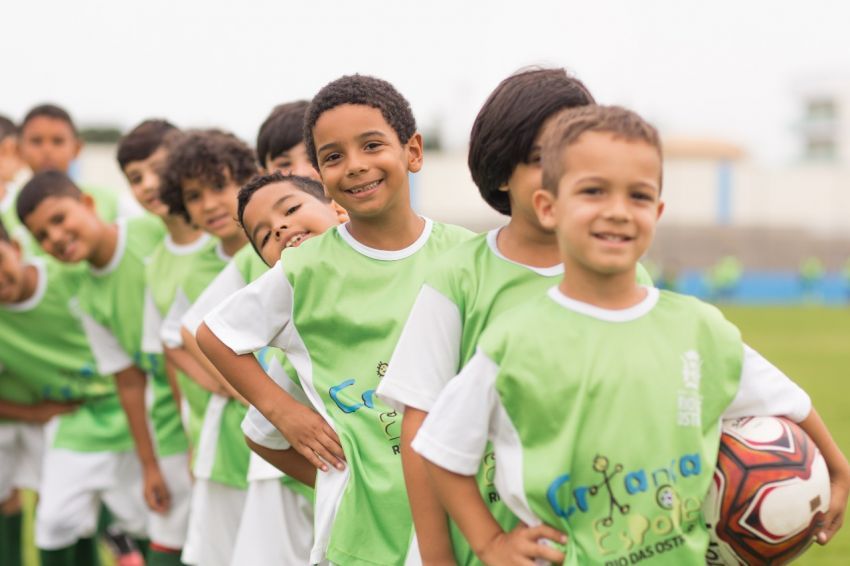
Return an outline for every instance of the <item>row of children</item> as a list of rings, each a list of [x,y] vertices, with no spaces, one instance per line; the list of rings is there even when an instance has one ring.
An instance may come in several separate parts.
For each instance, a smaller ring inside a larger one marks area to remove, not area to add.
[[[280,106],[261,128],[256,155],[264,170],[259,177],[252,152],[234,137],[217,131],[175,133],[165,122],[146,122],[124,137],[118,159],[138,200],[153,216],[111,223],[96,213],[96,200],[61,172],[37,173],[16,197],[16,214],[46,253],[72,266],[59,274],[58,263],[39,257],[24,261],[20,245],[8,240],[2,250],[14,266],[3,284],[3,381],[40,384],[25,401],[10,402],[10,416],[68,411],[49,422],[36,536],[46,564],[79,564],[94,530],[94,501],[100,496],[130,533],[151,538],[150,563],[190,564],[532,564],[536,560],[582,564],[616,560],[634,547],[678,537],[662,562],[702,564],[709,537],[698,512],[716,460],[720,419],[744,415],[785,415],[802,424],[826,457],[833,482],[832,501],[819,542],[826,543],[841,525],[850,481],[850,468],[803,391],[742,341],[738,331],[713,308],[689,298],[655,290],[639,263],[662,211],[660,142],[654,129],[632,112],[596,105],[586,86],[560,69],[534,69],[505,78],[484,104],[471,131],[469,162],[472,176],[487,204],[511,218],[505,226],[482,235],[422,218],[410,207],[409,176],[423,166],[422,140],[407,101],[386,81],[355,75],[328,83],[310,103]],[[648,486],[615,478],[619,473],[672,467],[676,504],[658,500]],[[49,289],[56,289],[61,313],[40,313]],[[660,524],[671,528],[633,532],[640,522]],[[59,364],[67,348],[84,361]],[[53,386],[74,401],[57,406]],[[146,520],[138,519],[142,492],[149,511]],[[12,337],[42,346],[24,350]]]

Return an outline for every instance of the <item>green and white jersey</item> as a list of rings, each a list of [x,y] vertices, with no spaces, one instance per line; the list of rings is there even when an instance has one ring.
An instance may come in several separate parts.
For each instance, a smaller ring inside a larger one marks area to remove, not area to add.
[[[144,314],[144,330],[142,350],[149,355],[163,356],[163,343],[174,348],[175,334],[179,345],[179,328],[166,322],[172,309],[179,310],[189,303],[180,289],[183,282],[191,272],[194,257],[215,246],[215,239],[203,232],[194,242],[182,245],[174,243],[168,233],[147,260],[145,273],[146,281],[146,302]],[[189,399],[192,395],[191,386],[199,387],[180,371],[177,371],[177,380],[185,394],[183,416],[190,438],[194,439]],[[158,392],[171,396],[171,392],[169,388]]]
[[[37,287],[32,297],[20,303],[0,305],[0,364],[3,368],[0,390],[0,397],[20,403],[33,403],[43,400],[82,400],[82,404],[76,412],[59,416],[52,446],[80,452],[99,451],[123,451],[132,449],[133,443],[125,416],[116,393],[114,381],[108,374],[97,371],[94,355],[84,332],[76,297],[85,274],[78,269],[68,269],[63,264],[34,257],[30,262],[37,270]]]
[[[268,271],[268,267],[250,246],[246,246],[235,254],[233,259],[203,292],[182,317],[181,322],[193,335],[203,321],[203,317],[208,314],[229,297],[249,284]],[[264,348],[255,354],[263,367],[272,378],[292,396],[310,407],[309,402],[298,385],[297,375],[281,351],[275,348]],[[291,446],[280,433],[255,407],[249,406],[241,424],[242,432],[258,444],[274,449],[286,449]],[[247,477],[247,481],[263,480],[279,478],[282,484],[312,500],[313,490],[287,476],[251,452]]]
[[[217,482],[240,489],[246,489],[250,452],[241,432],[240,424],[247,411],[246,407],[231,397],[212,394],[191,381],[182,385],[190,404],[190,429],[199,435],[193,439],[197,448],[194,454],[193,470],[196,477]],[[226,254],[219,243],[214,247],[197,256],[193,262],[192,273],[183,281],[182,290],[189,304],[193,305],[218,276],[239,257],[248,252],[253,253],[246,245],[232,257]],[[169,319],[180,319],[185,313],[176,313],[169,314]]]
[[[96,357],[99,371],[104,374],[115,374],[134,365],[147,373],[150,379],[148,391],[149,415],[153,429],[156,452],[162,457],[185,452],[188,448],[177,405],[172,395],[166,374],[162,355],[145,352],[143,347],[145,299],[145,260],[162,240],[166,231],[163,224],[148,217],[117,220],[118,238],[115,252],[107,265],[102,268],[90,267],[79,292],[80,306],[84,314],[83,324]]]
[[[563,264],[540,268],[517,263],[505,257],[498,249],[497,238],[500,229],[495,229],[459,245],[447,253],[425,280],[391,359],[387,373],[376,392],[388,405],[400,411],[409,406],[425,411],[430,411],[444,387],[472,357],[481,334],[494,318],[509,309],[540,294],[559,281],[563,274]],[[489,449],[478,474],[479,486],[492,514],[506,532],[516,526],[518,520],[500,499],[493,484],[495,460]],[[451,523],[451,533],[456,562],[461,565],[481,564],[455,524]],[[650,286],[652,282],[642,266],[638,265],[638,282]]]
[[[700,509],[713,475],[719,443],[721,418],[761,415],[786,415],[798,421],[806,417],[812,406],[807,395],[761,356],[743,345],[738,330],[713,307],[686,296],[647,288],[647,298],[630,309],[610,311],[572,300],[555,288],[502,315],[482,335],[478,350],[457,378],[447,385],[412,444],[423,457],[448,470],[465,475],[476,475],[489,438],[496,453],[495,484],[503,500],[522,521],[530,525],[546,523],[569,535],[566,564],[634,563],[650,557],[671,564],[704,564],[709,540]]]
[[[341,225],[284,252],[281,261],[255,282],[234,295],[204,319],[209,329],[237,354],[251,353],[270,345],[284,350],[311,404],[338,433],[347,458],[348,468],[317,474],[315,544],[310,563],[317,563],[326,556],[330,562],[348,565],[399,565],[405,563],[413,537],[412,522],[401,469],[399,442],[401,416],[374,395],[418,291],[430,267],[444,252],[472,236],[466,229],[427,221],[420,237],[409,247],[396,251],[376,250],[360,243]]]

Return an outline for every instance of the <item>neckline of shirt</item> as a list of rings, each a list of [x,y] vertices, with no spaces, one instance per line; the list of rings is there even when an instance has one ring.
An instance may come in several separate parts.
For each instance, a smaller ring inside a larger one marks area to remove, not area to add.
[[[9,311],[18,312],[28,311],[34,309],[42,300],[45,294],[47,286],[47,276],[46,263],[40,258],[36,257],[28,260],[28,263],[37,269],[38,277],[36,289],[32,296],[25,300],[17,303],[7,304],[0,304],[2,308]]]
[[[223,247],[223,243],[219,240],[216,244],[215,249],[216,255],[224,262],[228,263],[232,260],[234,256],[232,256],[226,253]]]
[[[416,240],[410,245],[400,250],[383,250],[370,247],[363,244],[354,238],[347,229],[346,224],[339,224],[336,228],[343,241],[345,242],[357,252],[372,259],[387,261],[394,261],[404,259],[414,254],[422,248],[427,242],[433,227],[433,221],[427,217],[422,217],[425,222],[422,232]]]
[[[126,218],[118,218],[115,223],[118,229],[118,238],[115,251],[106,266],[99,268],[89,265],[90,271],[93,275],[101,277],[112,273],[118,266],[125,252],[127,240],[127,223]]]
[[[210,234],[204,232],[194,241],[187,244],[176,244],[170,234],[166,234],[164,241],[164,246],[171,254],[181,256],[188,255],[200,251],[212,237]]]
[[[17,188],[14,184],[14,182],[10,182],[6,184],[6,193],[3,198],[0,202],[0,212],[4,213],[8,211],[13,207],[17,193]]]
[[[505,227],[503,226],[489,231],[486,236],[486,242],[491,251],[495,256],[504,261],[512,264],[532,271],[544,277],[551,277],[564,274],[564,265],[559,263],[549,267],[536,267],[512,260],[503,255],[498,248],[498,242],[497,240],[499,232]]]
[[[633,321],[649,313],[655,306],[659,300],[660,294],[658,288],[640,285],[647,291],[645,298],[638,303],[625,309],[607,309],[570,298],[563,293],[558,286],[554,286],[548,290],[549,297],[564,308],[604,321],[619,323]]]

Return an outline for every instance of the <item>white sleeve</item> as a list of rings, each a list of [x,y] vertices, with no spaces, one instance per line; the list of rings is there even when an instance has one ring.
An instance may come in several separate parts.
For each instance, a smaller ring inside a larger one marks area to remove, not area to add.
[[[169,348],[178,348],[183,346],[183,340],[181,334],[181,320],[191,306],[191,304],[182,289],[178,287],[173,301],[161,325],[159,336],[159,340]]]
[[[478,471],[486,449],[487,442],[499,413],[500,401],[494,386],[499,367],[479,349],[459,375],[446,386],[412,442],[412,448],[424,458],[445,469],[463,475],[475,475]]]
[[[293,291],[285,274],[282,265],[279,261],[267,272],[251,284],[231,296],[204,318],[204,322],[215,335],[236,354],[253,353],[266,346],[275,345],[285,350],[286,344],[276,342],[291,319]]]
[[[162,318],[154,302],[150,289],[145,289],[145,300],[143,314],[143,322],[142,351],[146,353],[160,354],[163,353],[162,344],[160,340],[160,332],[163,322]]]
[[[277,428],[258,410],[254,406],[250,406],[241,424],[241,428],[244,434],[258,445],[275,450],[282,450],[289,449],[291,445]],[[313,407],[302,389],[295,384],[289,377],[278,360],[273,358],[268,369],[268,374],[276,383],[296,400],[308,407]]]
[[[225,267],[207,287],[196,300],[183,316],[180,322],[182,326],[188,329],[193,336],[206,315],[212,311],[228,297],[246,286],[246,282],[232,260]]]
[[[784,374],[753,349],[745,345],[739,390],[736,396],[723,415],[724,420],[749,416],[785,416],[796,422],[800,422],[808,416],[813,406],[809,395]]]
[[[424,285],[419,293],[391,358],[387,372],[377,388],[377,394],[386,404],[399,411],[403,411],[406,405],[425,411],[430,411],[444,387],[456,374],[459,366],[462,325],[460,312],[456,304],[428,285]]]
[[[102,375],[111,375],[128,368],[134,365],[133,360],[124,350],[116,338],[111,332],[88,315],[84,314],[82,318],[82,324],[97,365],[98,373]]]

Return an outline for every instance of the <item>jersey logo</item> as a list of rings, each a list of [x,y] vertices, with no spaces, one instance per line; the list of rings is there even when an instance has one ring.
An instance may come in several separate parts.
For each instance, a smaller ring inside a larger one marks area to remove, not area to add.
[[[700,391],[702,361],[698,352],[694,350],[689,350],[682,354],[682,384],[677,397],[677,424],[681,427],[693,427],[702,428],[701,416],[702,398]]]

